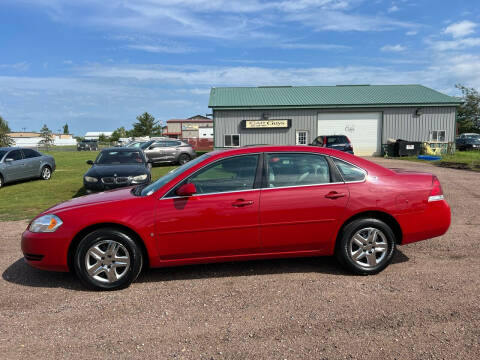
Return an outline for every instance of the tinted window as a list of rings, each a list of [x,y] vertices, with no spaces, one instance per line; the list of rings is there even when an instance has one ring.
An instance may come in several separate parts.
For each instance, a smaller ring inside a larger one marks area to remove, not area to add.
[[[312,144],[316,145],[321,144],[323,144],[323,138],[324,137],[320,136],[318,137],[314,140]]]
[[[258,160],[259,155],[246,155],[242,156],[233,157],[221,160],[200,170],[190,177],[185,181],[195,184],[198,194],[218,193],[235,191],[253,189]]]
[[[14,160],[21,160],[23,158],[20,150],[12,150],[7,156],[7,158],[10,158]]]
[[[330,144],[344,144],[349,142],[345,136],[334,136],[332,137],[328,137],[327,139],[327,143]]]
[[[362,181],[365,179],[366,173],[364,170],[357,167],[353,165],[340,160],[335,158],[332,159],[340,172],[345,182],[354,181]]]
[[[165,144],[166,147],[175,147],[180,145],[182,143],[179,141],[166,141]]]
[[[33,158],[41,156],[37,151],[30,149],[23,149],[23,153],[25,158]]]
[[[278,187],[323,184],[331,182],[330,169],[327,161],[324,156],[312,154],[294,153],[284,154],[267,154],[268,168],[268,182],[267,186],[273,188]]]
[[[143,156],[137,151],[102,151],[98,156],[96,160],[96,164],[114,164],[112,165],[121,164],[138,164],[144,162]]]
[[[0,161],[3,157],[3,156],[8,152],[4,150],[0,150]]]

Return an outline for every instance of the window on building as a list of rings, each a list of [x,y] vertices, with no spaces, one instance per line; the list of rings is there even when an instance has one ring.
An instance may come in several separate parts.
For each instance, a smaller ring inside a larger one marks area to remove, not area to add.
[[[296,133],[296,145],[307,145],[308,141],[308,131],[304,130],[297,130]]]
[[[224,146],[227,147],[236,147],[240,146],[239,143],[239,135],[237,134],[229,134],[224,136]]]
[[[444,130],[434,130],[430,131],[430,141],[433,142],[445,142],[446,140],[446,131]]]

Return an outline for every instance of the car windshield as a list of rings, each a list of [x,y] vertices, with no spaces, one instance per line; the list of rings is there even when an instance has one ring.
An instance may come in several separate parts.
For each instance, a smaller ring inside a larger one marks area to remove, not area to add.
[[[207,153],[193,160],[188,162],[181,166],[171,171],[165,175],[149,185],[142,189],[141,196],[149,196],[176,177],[183,173],[185,171],[189,169],[208,158],[211,155]]]
[[[142,156],[139,151],[119,151],[113,150],[111,151],[102,151],[98,156],[95,162],[97,164],[107,165],[130,164],[140,164],[145,162]]]

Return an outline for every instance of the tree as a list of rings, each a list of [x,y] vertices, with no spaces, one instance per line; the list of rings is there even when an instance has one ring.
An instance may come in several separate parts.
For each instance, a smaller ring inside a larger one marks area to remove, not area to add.
[[[109,141],[109,139],[105,134],[101,133],[99,136],[99,142],[103,142],[104,143]]]
[[[125,128],[124,127],[120,127],[114,131],[113,132],[110,138],[111,141],[117,141],[121,138],[123,138],[127,137],[127,132]]]
[[[63,127],[63,134],[69,134],[69,128],[67,122]]]
[[[137,122],[133,124],[133,136],[153,136],[161,134],[161,127],[154,117],[147,112],[146,112],[141,115],[137,117]]]
[[[47,126],[45,123],[40,131],[40,136],[42,139],[40,142],[40,144],[44,146],[48,149],[54,142],[54,138],[52,132]]]
[[[8,122],[6,121],[0,116],[0,147],[6,147],[10,146],[14,144],[14,143],[13,139],[7,134],[11,131],[8,125]]]
[[[480,132],[480,93],[475,89],[466,87],[460,84],[456,84],[456,88],[462,92],[462,96],[464,103],[459,106],[457,112],[457,117],[458,129],[459,133],[470,132]]]

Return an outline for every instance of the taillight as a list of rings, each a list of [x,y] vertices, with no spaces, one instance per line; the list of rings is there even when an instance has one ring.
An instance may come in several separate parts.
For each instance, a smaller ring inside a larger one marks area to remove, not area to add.
[[[429,202],[435,201],[444,200],[444,197],[442,188],[440,183],[437,177],[433,175],[432,184],[432,189],[429,196],[428,201]]]

